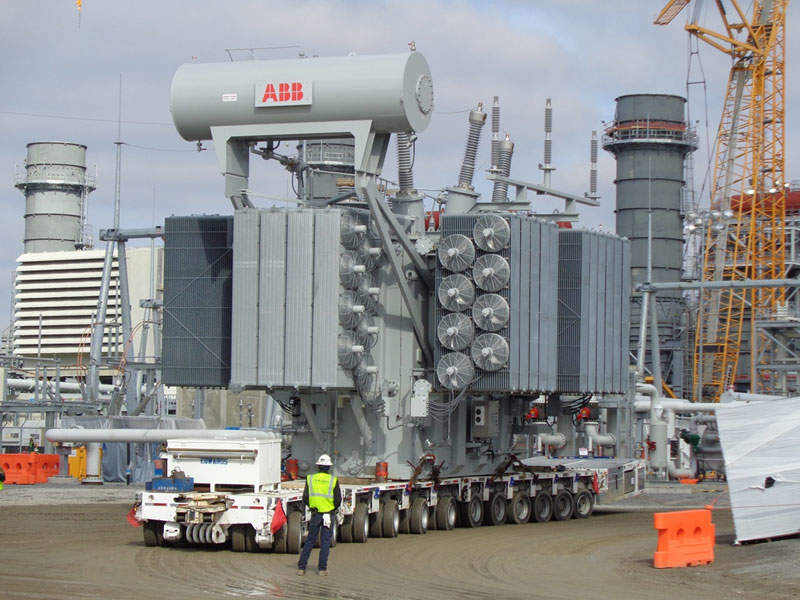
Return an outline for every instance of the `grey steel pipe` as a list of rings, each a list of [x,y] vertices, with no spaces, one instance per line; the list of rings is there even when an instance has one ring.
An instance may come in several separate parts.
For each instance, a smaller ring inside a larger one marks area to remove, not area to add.
[[[691,402],[687,400],[683,400],[659,398],[654,408],[657,412],[658,409],[670,410],[679,413],[713,412],[720,407],[720,403],[707,403]],[[634,405],[635,412],[651,412],[651,404],[649,400],[635,400]]]
[[[187,438],[200,439],[226,439],[230,440],[247,439],[273,439],[277,433],[258,430],[185,429],[100,429],[58,428],[48,430],[45,435],[46,439],[53,442],[88,443],[96,442],[114,443],[112,442],[135,443],[163,442],[173,439]]]
[[[486,114],[482,111],[483,105],[479,103],[477,109],[470,112],[469,117],[469,128],[464,157],[459,176],[458,187],[473,190],[472,183],[474,172],[476,158],[481,132],[486,120]]]
[[[408,133],[401,132],[396,134],[398,165],[399,193],[408,192],[414,189],[413,175],[411,157],[411,141]]]
[[[559,432],[554,433],[539,433],[538,436],[542,443],[548,446],[552,446],[557,449],[563,448],[567,444],[566,434]]]
[[[20,391],[34,391],[37,385],[41,387],[43,384],[43,380],[29,379],[8,378],[7,383],[8,387]],[[60,382],[59,387],[61,392],[72,393],[82,393],[81,384],[74,382]],[[115,386],[107,384],[99,384],[98,388],[101,393],[111,393],[116,389]],[[54,388],[56,383],[52,382]]]
[[[500,136],[499,132],[500,116],[499,96],[494,96],[493,101],[491,127],[492,136],[491,145],[491,168],[496,169],[499,152]]]
[[[513,155],[514,145],[507,134],[505,139],[500,142],[498,149],[498,163],[497,168],[498,174],[504,177],[509,177],[510,173],[511,160]],[[508,201],[507,194],[508,182],[497,179],[495,179],[492,198],[492,203],[504,203]]]
[[[585,426],[585,431],[595,445],[602,446],[616,446],[616,436],[612,433],[601,434],[599,431],[599,426],[595,423],[587,423]]]

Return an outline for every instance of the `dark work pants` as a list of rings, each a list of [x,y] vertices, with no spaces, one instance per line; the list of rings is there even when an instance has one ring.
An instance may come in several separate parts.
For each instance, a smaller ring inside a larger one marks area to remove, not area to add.
[[[327,570],[327,564],[332,534],[332,527],[323,527],[323,514],[314,512],[312,515],[308,528],[308,536],[302,549],[298,564],[298,569],[305,570],[313,547],[318,536],[320,537],[320,547],[318,568],[321,572]],[[331,520],[336,517],[331,513]]]

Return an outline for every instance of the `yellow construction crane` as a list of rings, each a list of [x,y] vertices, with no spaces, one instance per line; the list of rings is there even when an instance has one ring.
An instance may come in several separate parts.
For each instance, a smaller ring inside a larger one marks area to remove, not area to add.
[[[753,279],[778,279],[784,276],[785,168],[785,20],[788,0],[753,0],[751,14],[745,14],[737,0],[713,0],[723,25],[718,32],[697,24],[701,0],[695,0],[695,11],[685,29],[692,35],[731,57],[732,63],[716,142],[713,177],[710,192],[711,217],[706,235],[703,263],[703,282]],[[751,391],[758,391],[757,362],[763,342],[756,332],[756,319],[770,318],[784,297],[782,289],[754,288],[700,291],[695,341],[693,399],[716,402],[722,393],[735,383],[741,354],[750,352],[749,377]],[[668,25],[692,0],[670,0],[656,18],[655,25]],[[743,331],[748,330],[749,348],[743,347]]]

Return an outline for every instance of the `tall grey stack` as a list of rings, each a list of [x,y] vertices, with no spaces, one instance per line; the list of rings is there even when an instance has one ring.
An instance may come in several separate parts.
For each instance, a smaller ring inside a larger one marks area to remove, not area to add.
[[[603,147],[614,155],[617,161],[616,180],[616,233],[629,239],[631,243],[631,279],[633,285],[647,281],[648,255],[652,255],[652,282],[675,282],[681,280],[683,240],[683,227],[681,207],[685,156],[697,148],[696,135],[687,125],[685,114],[685,98],[675,95],[637,94],[618,97],[614,121],[603,136]],[[680,291],[659,293],[656,306],[665,380],[680,394],[688,383],[684,380],[681,335],[685,335],[683,324],[684,304]],[[631,309],[631,342],[638,340],[641,298],[634,297]],[[652,241],[651,253],[649,247],[649,230]]]
[[[94,180],[86,174],[86,145],[64,142],[34,142],[27,145],[27,157],[25,163],[25,174],[17,180],[15,187],[24,193],[26,198],[24,252],[29,253],[61,251],[73,251],[85,246],[84,236],[86,196],[95,189]]]

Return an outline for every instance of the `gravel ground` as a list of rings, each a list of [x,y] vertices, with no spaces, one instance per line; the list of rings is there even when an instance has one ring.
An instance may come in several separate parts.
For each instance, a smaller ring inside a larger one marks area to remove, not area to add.
[[[587,520],[469,529],[370,540],[368,544],[341,544],[332,550],[329,579],[320,579],[312,567],[303,579],[294,575],[296,557],[272,553],[240,554],[217,548],[145,548],[140,530],[124,521],[136,488],[109,484],[100,487],[76,486],[7,486],[0,494],[0,597],[4,599],[168,598],[172,600],[218,598],[344,598],[354,600],[374,598],[530,598],[535,599],[624,598],[673,600],[679,593],[696,600],[737,597],[773,599],[798,598],[800,587],[800,539],[787,539],[768,543],[733,546],[733,527],[728,509],[714,511],[717,534],[716,561],[711,566],[658,570],[651,567],[657,539],[650,514],[664,506],[682,507],[707,504],[725,487],[706,484],[687,490],[673,486],[655,487],[646,494],[603,509],[621,511],[627,502],[634,511],[600,513]],[[309,566],[315,566],[316,550]]]

